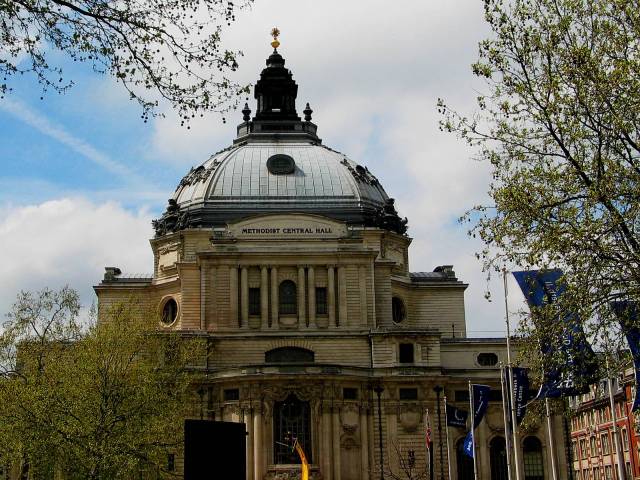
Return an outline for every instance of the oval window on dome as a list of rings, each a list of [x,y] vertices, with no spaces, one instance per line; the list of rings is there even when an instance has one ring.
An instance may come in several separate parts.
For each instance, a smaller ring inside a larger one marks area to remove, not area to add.
[[[267,168],[270,173],[276,175],[280,175],[293,173],[295,170],[295,164],[294,160],[291,156],[284,154],[275,154],[268,158],[267,163]]]

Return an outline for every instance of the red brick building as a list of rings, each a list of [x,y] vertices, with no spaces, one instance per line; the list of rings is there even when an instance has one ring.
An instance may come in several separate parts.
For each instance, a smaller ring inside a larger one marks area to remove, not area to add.
[[[591,391],[587,394],[569,400],[574,413],[571,423],[572,456],[575,480],[620,480],[617,469],[617,450],[614,434],[610,399],[607,382],[603,380],[597,385],[591,387]],[[616,425],[620,436],[625,469],[625,475],[627,480],[640,478],[640,464],[639,459],[640,435],[637,431],[634,415],[631,411],[635,390],[633,371],[628,370],[623,382],[613,381]]]

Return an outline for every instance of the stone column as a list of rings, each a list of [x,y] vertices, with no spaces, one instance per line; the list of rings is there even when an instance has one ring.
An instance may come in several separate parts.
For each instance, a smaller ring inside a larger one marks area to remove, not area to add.
[[[246,466],[247,480],[254,480],[254,475],[253,471],[254,463],[253,453],[254,449],[254,438],[253,425],[252,410],[253,409],[249,408],[244,411],[244,420],[247,432],[246,445]]]
[[[263,476],[262,466],[263,462],[263,442],[262,415],[261,406],[259,405],[254,411],[254,450],[254,480],[262,480]]]
[[[316,311],[315,280],[315,272],[313,266],[308,266],[308,307],[309,319],[308,323],[310,327],[315,328],[316,326]]]
[[[368,325],[368,317],[367,313],[368,309],[367,298],[366,272],[366,266],[359,266],[359,277],[360,299],[361,323],[363,327]]]
[[[272,267],[271,270],[271,328],[277,328],[278,322],[278,311],[279,305],[278,286],[278,272],[277,267]]]
[[[204,265],[200,265],[200,330],[206,330],[206,319],[205,300],[206,278],[206,269]]]
[[[245,328],[249,328],[249,323],[248,296],[248,269],[245,265],[241,269],[241,296],[240,300],[241,310],[241,327]]]
[[[238,314],[238,268],[235,266],[231,266],[229,272],[229,298],[230,326],[240,326]]]
[[[328,305],[329,327],[334,329],[336,326],[336,314],[335,281],[335,270],[334,266],[330,265],[327,271],[327,285]]]
[[[346,274],[345,267],[341,265],[338,269],[338,294],[339,306],[338,325],[347,327],[347,295]]]
[[[398,471],[399,467],[399,461],[396,450],[394,449],[398,447],[397,436],[397,412],[395,407],[387,406],[386,409],[383,403],[383,415],[386,413],[387,427],[386,442],[384,443],[385,463],[386,467],[394,471]],[[383,417],[383,422],[385,421],[384,416]]]
[[[369,478],[369,459],[368,444],[369,440],[368,433],[368,419],[367,410],[365,406],[361,406],[360,411],[360,432],[361,454],[361,469],[363,479]]]
[[[306,328],[305,288],[305,268],[302,266],[298,266],[298,282],[297,289],[298,303],[297,307],[298,315],[298,328]]]
[[[269,302],[268,289],[269,285],[268,278],[268,271],[266,266],[262,266],[261,269],[260,299],[261,303],[261,329],[268,329]]]
[[[215,266],[209,268],[209,276],[210,280],[209,283],[210,287],[208,291],[209,296],[206,303],[207,307],[206,319],[207,329],[218,329],[220,325],[219,318],[219,304],[217,292],[219,286],[218,281],[218,272],[221,270]]]
[[[322,476],[323,480],[332,480],[332,453],[331,430],[331,416],[327,405],[323,405],[322,408],[322,470]]]
[[[340,456],[341,452],[340,438],[341,428],[339,414],[339,409],[336,407],[332,407],[332,442],[333,480],[340,480],[341,476],[341,460]]]

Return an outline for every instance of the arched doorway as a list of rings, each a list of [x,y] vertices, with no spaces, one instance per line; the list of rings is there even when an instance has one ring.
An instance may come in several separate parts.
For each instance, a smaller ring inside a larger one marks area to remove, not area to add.
[[[490,443],[490,458],[491,480],[508,480],[507,461],[506,443],[504,438],[500,436],[495,436]]]
[[[297,439],[304,451],[308,461],[312,462],[310,409],[309,402],[299,400],[295,394],[291,393],[285,400],[274,404],[274,462],[277,464],[299,464],[300,460],[297,454],[291,447],[294,439]]]
[[[525,480],[544,480],[544,468],[542,452],[542,445],[539,439],[530,435],[523,440],[523,457]]]
[[[473,459],[468,456],[464,453],[464,438],[461,438],[456,444],[456,458],[457,476],[457,480],[474,480],[474,472]]]

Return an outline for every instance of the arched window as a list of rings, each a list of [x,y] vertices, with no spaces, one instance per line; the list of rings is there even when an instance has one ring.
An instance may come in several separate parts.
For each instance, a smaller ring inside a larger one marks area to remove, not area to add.
[[[279,284],[279,315],[293,315],[297,314],[297,293],[296,284],[290,280],[285,280]]]
[[[265,352],[265,363],[310,363],[314,362],[314,352],[305,348],[297,347],[279,347]]]
[[[499,436],[492,439],[490,443],[490,458],[491,480],[508,480],[507,469],[506,446],[505,439]]]
[[[456,447],[456,456],[457,476],[457,480],[474,480],[474,474],[473,459],[466,455],[464,451],[464,437],[457,442]]]
[[[291,447],[292,443],[297,439],[301,446],[308,461],[312,461],[311,437],[310,422],[310,411],[309,402],[301,401],[292,393],[283,402],[275,402],[274,407],[274,460],[276,464],[299,464],[300,460],[298,455]]]
[[[544,480],[544,470],[542,452],[542,445],[539,439],[530,435],[523,440],[523,457],[525,480]]]

